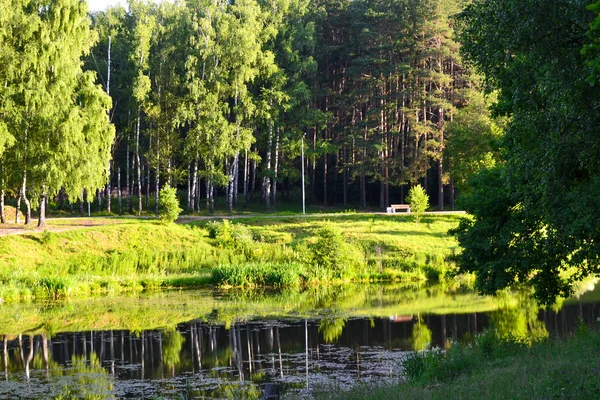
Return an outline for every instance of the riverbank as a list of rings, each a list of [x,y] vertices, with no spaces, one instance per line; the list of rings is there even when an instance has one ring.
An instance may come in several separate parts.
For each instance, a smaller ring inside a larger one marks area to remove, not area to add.
[[[323,216],[271,218],[254,217],[222,222],[198,220],[183,224],[165,225],[150,219],[115,218],[65,219],[50,222],[50,231],[36,232],[0,237],[0,297],[4,303],[43,298],[77,297],[96,294],[130,292],[178,287],[205,287],[209,285],[250,287],[259,286],[310,286],[345,282],[388,281],[422,284],[428,281],[446,281],[446,274],[453,266],[447,260],[458,248],[456,241],[446,233],[449,229],[457,225],[460,215],[425,216],[417,226],[410,215],[393,216],[349,213],[331,217]],[[70,224],[78,224],[77,230],[56,231]]]
[[[335,389],[317,391],[315,399],[487,399],[591,399],[600,397],[600,385],[598,379],[600,368],[600,332],[589,331],[583,324],[576,334],[565,339],[542,340],[530,346],[522,342],[497,338],[491,330],[476,338],[475,345],[456,345],[444,355],[438,353],[422,354],[403,364],[410,369],[408,382],[382,387],[363,386],[341,393]]]

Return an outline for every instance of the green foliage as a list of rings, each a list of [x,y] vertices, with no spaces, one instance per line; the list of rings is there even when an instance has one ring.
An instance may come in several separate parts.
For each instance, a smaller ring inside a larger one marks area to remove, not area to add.
[[[212,270],[211,279],[213,284],[223,286],[243,287],[250,288],[260,286],[283,287],[298,287],[302,282],[302,277],[305,273],[305,268],[299,263],[278,264],[263,262],[258,263],[248,263],[244,265],[219,265]]]
[[[490,108],[498,97],[490,94],[486,99],[483,94],[477,91],[471,90],[469,94],[469,104],[457,111],[452,122],[448,125],[446,145],[444,151],[444,157],[451,177],[454,181],[457,188],[464,193],[469,190],[468,179],[481,170],[494,167],[500,160],[501,156],[499,152],[500,142],[503,132],[501,126],[503,122],[501,118],[492,119]]]
[[[600,92],[590,84],[590,73],[595,74],[588,63],[595,56],[592,50],[581,52],[591,38],[586,35],[594,15],[587,10],[588,1],[563,2],[500,0],[471,3],[461,15],[460,22],[464,54],[484,75],[488,89],[498,89],[499,97],[493,112],[508,117],[501,150],[505,163],[473,180],[479,195],[466,200],[467,209],[475,218],[460,225],[458,238],[464,250],[459,263],[462,270],[478,273],[478,286],[487,294],[514,284],[529,284],[535,287],[535,296],[544,303],[552,304],[557,296],[568,296],[572,282],[599,270],[600,223],[596,214],[600,204],[600,175],[596,162],[600,157],[600,142],[595,128],[600,124]]]
[[[170,223],[175,221],[183,210],[179,206],[179,201],[177,197],[177,192],[176,188],[172,188],[166,185],[161,189],[159,198],[160,212],[160,218],[163,222]]]
[[[416,185],[410,188],[407,198],[407,201],[410,205],[412,214],[413,212],[416,216],[416,223],[418,224],[419,220],[419,216],[429,207],[429,197],[426,192],[424,188],[420,185]]]
[[[308,245],[308,253],[305,257],[305,262],[309,267],[309,276],[314,279],[321,280],[327,280],[333,278],[342,279],[352,277],[363,264],[363,257],[360,251],[351,244],[347,242],[341,230],[330,222],[326,222],[322,226],[315,231],[316,241]]]

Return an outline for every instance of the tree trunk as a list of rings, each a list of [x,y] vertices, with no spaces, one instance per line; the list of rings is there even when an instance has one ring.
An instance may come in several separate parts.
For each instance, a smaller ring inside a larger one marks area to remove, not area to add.
[[[313,130],[313,153],[312,157],[311,188],[311,195],[310,199],[313,203],[315,198],[316,174],[316,155],[317,131],[315,127]]]
[[[347,207],[348,199],[348,178],[347,157],[347,152],[348,150],[346,146],[343,147],[342,160],[344,166],[343,169],[343,205]]]
[[[84,214],[84,202],[85,194],[85,190],[86,189],[82,190],[80,202],[79,201],[80,215],[83,216]]]
[[[453,211],[455,210],[455,184],[453,179],[450,179],[449,185],[450,195],[450,206]]]
[[[324,154],[323,159],[324,166],[323,173],[323,205],[327,206],[327,185],[328,165],[328,158],[327,154]]]
[[[96,192],[97,192],[98,210],[98,211],[102,211],[102,191],[101,189],[97,189]]]
[[[253,195],[250,197],[254,198],[253,193],[254,195],[255,190],[256,178],[256,170],[257,162],[255,158],[252,161],[252,177],[250,183],[250,193]]]
[[[20,195],[26,207],[25,221],[25,225],[29,225],[31,222],[31,206],[30,202],[27,197],[26,192],[26,171],[24,171],[23,176],[22,185]],[[18,214],[18,209],[17,212]]]
[[[267,145],[266,146],[267,150],[266,159],[266,174],[263,178],[263,187],[265,206],[268,210],[270,208],[271,192],[271,183],[270,179],[269,174],[271,170],[272,143],[274,126],[274,122],[271,121],[269,129]]]
[[[245,150],[244,167],[244,189],[243,187],[244,193],[244,207],[246,207],[248,202],[248,187],[249,169],[248,150]]]
[[[277,186],[278,170],[279,152],[280,130],[279,126],[276,131],[275,145],[274,162],[274,177],[272,186],[272,203],[276,208],[277,200]]]
[[[22,197],[21,195],[21,191],[22,190],[18,189],[18,194],[16,206],[15,225],[20,223],[20,205]]]
[[[197,201],[196,197],[197,197],[198,168],[198,164],[197,155],[194,161],[194,167],[191,182],[192,186],[191,191],[191,200],[190,209],[194,209],[196,205]],[[208,209],[208,205],[207,203],[207,207]]]
[[[191,169],[191,165],[189,164],[188,163],[187,174],[187,206],[188,210],[192,209],[191,205],[192,191],[192,178],[190,173]]]
[[[126,150],[126,207],[128,212],[131,212],[132,208],[131,194],[130,187],[130,147],[129,143],[130,139],[129,134],[128,134]]]
[[[110,160],[108,163],[108,179],[106,187],[107,213],[111,213],[112,190],[111,183],[111,171],[112,163]],[[108,36],[108,49],[107,72],[107,83],[106,92],[110,97],[110,89],[111,67],[111,47],[112,41],[111,36]],[[111,146],[111,155],[114,151],[114,142]]]
[[[235,186],[234,182],[236,178],[236,173],[237,167],[239,160],[239,152],[235,153],[233,161],[229,167],[229,178],[228,191],[226,195],[227,203],[227,207],[229,212],[233,212]]]
[[[42,191],[40,196],[39,197],[39,216],[37,228],[45,228],[46,226],[46,198],[47,196],[45,188],[42,188]]]
[[[207,195],[208,207],[211,214],[214,213],[214,186],[213,182],[212,177],[208,180],[207,185]]]
[[[444,211],[444,191],[443,176],[444,172],[443,167],[443,159],[444,137],[444,110],[440,106],[438,116],[439,119],[438,124],[440,131],[440,153],[438,163],[438,171],[439,175],[438,186],[438,207],[439,211]]]
[[[6,217],[4,208],[5,206],[5,187],[4,170],[4,166],[2,163],[0,166],[0,221],[2,224],[6,224]]]
[[[121,170],[119,165],[118,170],[117,180],[118,192],[119,214],[121,215],[123,213],[122,202],[122,198],[121,179]]]
[[[137,209],[138,216],[141,216],[142,210],[142,180],[140,160],[139,146],[140,132],[140,127],[141,113],[138,107],[138,114],[136,130],[136,146],[135,153],[136,161],[137,173],[138,205],[138,211]]]
[[[238,193],[239,177],[239,151],[236,155],[235,160],[233,167],[234,168],[233,172],[232,199],[232,206],[237,206]]]

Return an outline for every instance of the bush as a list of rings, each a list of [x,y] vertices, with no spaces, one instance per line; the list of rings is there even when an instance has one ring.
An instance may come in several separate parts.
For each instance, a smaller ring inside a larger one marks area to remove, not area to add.
[[[429,206],[429,197],[426,193],[424,188],[420,185],[416,185],[411,188],[408,195],[407,200],[410,204],[411,212],[416,215],[416,223],[418,224],[420,214],[426,211]]]
[[[174,222],[178,218],[179,214],[183,211],[179,206],[179,201],[177,197],[176,188],[171,188],[168,184],[160,190],[159,198],[160,218],[163,222],[168,223]]]
[[[208,225],[209,237],[215,239],[218,247],[225,249],[234,250],[245,257],[246,260],[251,260],[254,256],[255,243],[253,240],[251,231],[244,225],[240,224],[234,224],[228,220],[224,220],[221,222],[215,222]]]
[[[327,222],[320,228],[316,230],[317,239],[315,243],[310,244],[307,249],[307,255],[304,262],[310,265],[309,277],[315,279],[345,278],[350,277],[356,272],[357,267],[364,266],[364,256],[363,252],[353,246],[346,241],[340,229]]]

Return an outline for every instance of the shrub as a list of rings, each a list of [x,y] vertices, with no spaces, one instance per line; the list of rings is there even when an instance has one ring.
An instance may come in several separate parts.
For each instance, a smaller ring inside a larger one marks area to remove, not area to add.
[[[175,221],[183,210],[179,206],[179,201],[177,197],[176,188],[172,188],[168,185],[167,185],[161,189],[159,198],[160,218],[164,223],[170,223]]]
[[[419,217],[429,206],[429,197],[426,193],[424,188],[420,185],[416,185],[411,188],[408,195],[407,200],[409,203],[411,208],[411,212],[416,215],[416,222],[418,225]]]
[[[226,249],[234,250],[245,257],[246,261],[252,259],[254,255],[254,250],[255,244],[252,238],[252,233],[245,225],[239,224],[233,224],[228,220],[224,220],[221,222],[210,223],[208,228],[209,232],[209,237],[214,238],[218,247]]]
[[[356,268],[364,265],[364,256],[363,252],[353,246],[346,241],[340,229],[327,222],[320,228],[316,230],[317,241],[307,246],[307,255],[304,261],[310,265],[309,276],[314,279],[347,278],[356,272]]]

